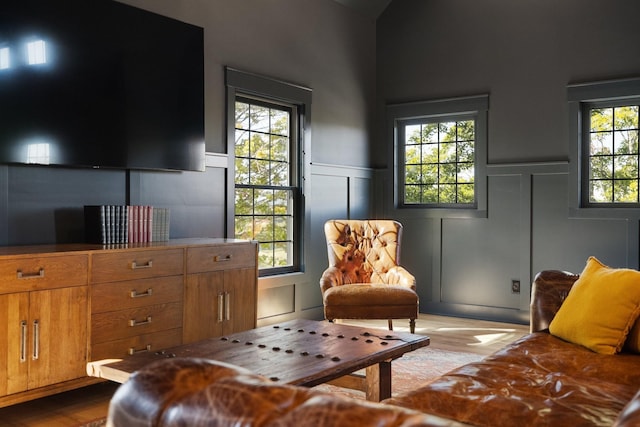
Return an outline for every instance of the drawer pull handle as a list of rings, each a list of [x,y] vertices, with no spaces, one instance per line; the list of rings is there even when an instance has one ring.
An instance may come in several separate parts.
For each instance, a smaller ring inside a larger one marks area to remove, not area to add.
[[[43,268],[40,268],[38,272],[36,273],[23,273],[22,270],[17,270],[17,278],[20,279],[45,278],[45,272]]]
[[[20,324],[21,329],[20,352],[20,362],[26,362],[27,344],[27,323],[24,319]]]
[[[230,261],[232,259],[232,255],[230,254],[229,254],[225,256],[221,256],[217,255],[213,257],[213,261],[216,262]]]
[[[151,344],[147,344],[143,349],[135,349],[134,347],[130,347],[128,351],[128,353],[129,355],[133,355],[137,353],[147,352],[151,351]]]
[[[129,326],[132,327],[145,325],[151,323],[153,317],[149,316],[143,321],[138,321],[134,319],[130,319],[129,322]]]
[[[33,341],[33,357],[32,355],[33,360],[38,360],[39,358],[39,332],[40,330],[39,325],[39,321],[34,319],[33,324],[33,330],[34,334]]]
[[[218,316],[217,322],[219,323],[223,322],[224,318],[223,319],[224,307],[224,293],[223,295],[222,293],[217,295],[217,300],[218,308],[217,312]]]
[[[130,291],[130,297],[133,298],[137,298],[151,296],[153,292],[152,289],[153,288],[148,288],[145,292],[139,293],[135,289]]]
[[[137,265],[139,264],[135,261],[132,261],[131,265],[131,269],[133,270],[140,269],[151,268],[153,265],[153,261],[151,260],[146,263],[147,264],[143,264]]]
[[[230,310],[231,298],[231,294],[225,292],[225,320],[228,321],[230,320]]]

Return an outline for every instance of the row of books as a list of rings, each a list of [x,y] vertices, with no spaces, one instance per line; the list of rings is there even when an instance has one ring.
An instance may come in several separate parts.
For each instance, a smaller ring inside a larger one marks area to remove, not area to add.
[[[97,243],[106,245],[163,241],[169,240],[170,218],[170,212],[168,208],[161,208],[145,205],[84,205],[85,234],[87,243]]]

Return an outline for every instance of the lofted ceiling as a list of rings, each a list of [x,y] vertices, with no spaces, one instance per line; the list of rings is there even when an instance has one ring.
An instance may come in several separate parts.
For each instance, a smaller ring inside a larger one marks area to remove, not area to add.
[[[362,13],[375,19],[380,15],[389,4],[393,0],[334,0],[337,2],[346,6],[354,9]]]

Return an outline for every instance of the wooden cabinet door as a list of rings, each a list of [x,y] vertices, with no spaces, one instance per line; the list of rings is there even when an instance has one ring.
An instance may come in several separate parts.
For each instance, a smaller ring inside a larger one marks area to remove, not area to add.
[[[257,315],[256,286],[255,287],[256,275],[255,268],[226,270],[224,279],[226,303],[229,307],[228,311],[229,315],[224,324],[223,333],[228,334],[255,328]]]
[[[184,344],[222,335],[224,322],[224,271],[211,272],[187,275],[184,301],[183,344]]]
[[[36,388],[86,376],[87,350],[87,318],[88,314],[87,299],[87,286],[65,288],[40,291],[30,293],[29,315],[29,389]]]
[[[26,390],[28,385],[28,373],[29,351],[27,342],[28,338],[28,322],[29,292],[16,293],[0,295],[0,340],[7,345],[0,346],[0,396],[3,396]]]

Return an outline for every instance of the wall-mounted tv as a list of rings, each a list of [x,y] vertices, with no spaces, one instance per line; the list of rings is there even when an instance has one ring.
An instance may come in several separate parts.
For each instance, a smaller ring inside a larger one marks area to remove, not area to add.
[[[0,164],[34,164],[135,169],[190,170],[203,171],[205,166],[203,28],[110,0],[11,0],[0,6]]]

